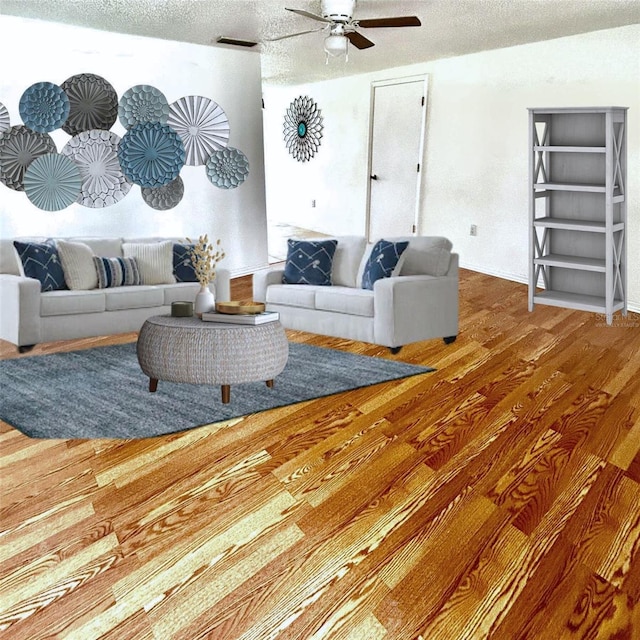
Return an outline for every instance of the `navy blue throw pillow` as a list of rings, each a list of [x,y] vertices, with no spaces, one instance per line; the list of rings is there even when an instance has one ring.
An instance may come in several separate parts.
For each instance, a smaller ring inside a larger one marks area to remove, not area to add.
[[[64,273],[54,241],[47,241],[42,243],[14,241],[13,242],[23,266],[25,276],[39,280],[41,284],[41,292],[69,289],[65,282]]]
[[[361,285],[363,289],[373,289],[375,281],[391,276],[409,242],[405,241],[395,243],[384,240],[379,240],[373,247],[364,269]]]
[[[191,252],[195,245],[191,244],[185,244],[173,243],[173,271],[177,282],[198,282],[193,264],[191,256]]]
[[[331,275],[334,256],[337,244],[337,240],[306,241],[289,239],[287,256],[283,278],[283,284],[303,284],[329,286],[332,284]]]

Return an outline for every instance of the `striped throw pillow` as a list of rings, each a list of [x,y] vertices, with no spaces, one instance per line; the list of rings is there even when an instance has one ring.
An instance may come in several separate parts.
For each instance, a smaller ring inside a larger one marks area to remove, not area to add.
[[[98,288],[109,288],[113,287],[137,285],[141,284],[141,280],[137,262],[135,258],[111,258],[94,256],[93,259],[96,269],[97,274]]]
[[[142,284],[148,285],[165,284],[172,284],[177,281],[173,273],[173,242],[169,241],[162,242],[136,243],[124,242],[122,246],[124,257],[132,257],[137,260],[141,278]]]

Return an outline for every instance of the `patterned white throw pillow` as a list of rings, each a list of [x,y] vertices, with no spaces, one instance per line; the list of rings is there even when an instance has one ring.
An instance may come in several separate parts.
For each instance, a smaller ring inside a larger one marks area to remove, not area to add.
[[[135,258],[140,272],[141,281],[143,285],[171,284],[177,282],[173,273],[173,244],[170,240],[165,242],[145,243],[123,243],[123,253],[125,258]]]
[[[94,253],[88,245],[80,242],[71,242],[57,239],[56,244],[67,287],[71,290],[88,290],[95,289],[98,284],[97,275],[93,260]]]

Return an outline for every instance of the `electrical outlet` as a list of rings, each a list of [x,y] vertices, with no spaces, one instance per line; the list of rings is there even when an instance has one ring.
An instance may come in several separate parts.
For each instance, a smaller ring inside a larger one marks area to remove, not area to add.
[[[470,227],[470,235],[473,236],[477,236],[477,225],[473,224]]]

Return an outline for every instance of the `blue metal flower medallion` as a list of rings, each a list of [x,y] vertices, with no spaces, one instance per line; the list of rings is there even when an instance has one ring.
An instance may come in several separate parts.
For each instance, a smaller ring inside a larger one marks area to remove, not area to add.
[[[124,174],[130,181],[143,187],[158,187],[168,184],[176,178],[184,165],[186,156],[183,143],[179,135],[170,127],[157,122],[147,122],[134,125],[123,137],[118,147],[118,158]]]
[[[41,133],[47,133],[61,127],[68,117],[70,109],[70,103],[67,95],[61,87],[50,82],[37,82],[24,91],[19,102],[19,112],[25,126],[34,131]]]

